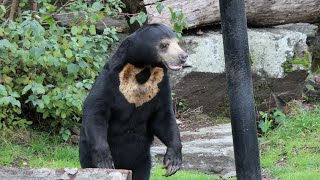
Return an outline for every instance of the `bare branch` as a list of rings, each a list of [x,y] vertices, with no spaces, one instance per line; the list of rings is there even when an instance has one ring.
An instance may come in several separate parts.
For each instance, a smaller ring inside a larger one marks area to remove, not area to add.
[[[12,4],[10,12],[9,19],[12,20],[14,19],[15,12],[17,9],[17,8],[19,1],[17,0],[12,0]]]

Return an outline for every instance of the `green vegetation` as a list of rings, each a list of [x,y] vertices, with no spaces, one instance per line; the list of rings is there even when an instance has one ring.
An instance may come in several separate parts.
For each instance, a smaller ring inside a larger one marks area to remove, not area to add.
[[[152,172],[151,179],[154,180],[209,180],[220,179],[220,177],[218,176],[205,174],[203,173],[192,171],[187,171],[181,170],[179,171],[174,175],[170,177],[166,178],[161,175],[165,174],[165,170],[160,168],[162,167],[159,165],[158,165],[153,168],[151,174]]]
[[[306,70],[309,70],[311,67],[311,55],[309,51],[303,51],[303,56],[301,57],[299,57],[295,54],[293,57],[292,61],[286,61],[282,64],[282,68],[283,66],[285,72],[290,73],[288,72],[292,72],[294,65],[302,67],[301,66]]]
[[[61,138],[57,135],[34,131],[28,131],[24,129],[21,129],[14,132],[10,131],[2,132],[1,136],[0,145],[0,166],[20,167],[51,168],[60,168],[64,167],[73,168],[79,168],[80,166],[78,154],[78,147],[73,145],[68,144],[61,141]],[[180,171],[174,176],[167,178],[169,180],[191,180],[196,179],[207,180],[218,179],[217,176],[203,174],[203,173],[187,171]],[[165,178],[161,175],[165,174],[165,170],[160,168],[162,167],[159,164],[152,169],[152,179],[155,180],[165,179]]]
[[[14,9],[13,1],[6,6],[1,2],[0,7],[0,105],[0,129],[8,129],[21,128],[34,124],[45,129],[52,127],[56,130],[60,130],[60,134],[66,142],[71,134],[69,129],[79,123],[84,100],[101,68],[104,63],[110,47],[118,40],[115,28],[106,27],[99,33],[95,25],[101,22],[107,16],[130,16],[130,23],[138,22],[140,26],[147,22],[148,15],[143,12],[135,14],[122,13],[122,9],[126,5],[120,0],[104,1],[100,0],[89,3],[83,0],[77,1],[62,1],[40,0],[35,1],[37,8],[33,10],[28,0],[23,0],[18,2],[19,13],[15,13],[18,9]],[[170,9],[171,16],[170,20],[178,36],[181,40],[182,29],[186,26],[182,11]],[[69,15],[75,18],[67,26],[63,26],[54,18],[58,15]],[[157,3],[157,9],[160,14],[164,7],[161,3]]]
[[[272,178],[288,179],[292,180],[309,179],[315,179],[320,176],[320,107],[310,111],[304,111],[300,110],[292,117],[287,118],[283,123],[274,130],[268,133],[267,137],[261,139],[261,160],[262,168],[267,169]],[[0,135],[0,166],[29,167],[46,167],[50,168],[73,167],[80,167],[78,157],[78,147],[62,141],[59,134],[39,132],[32,130],[20,129],[13,132],[8,130],[2,131]],[[219,177],[191,171],[179,171],[176,175],[166,179],[177,180],[200,179],[219,179]],[[152,169],[152,179],[165,179],[162,175],[165,173],[165,170],[161,169],[159,164]]]
[[[105,5],[100,2],[96,2],[90,5],[84,1],[75,1],[67,4],[62,8],[52,5],[50,0],[38,0],[39,11],[35,14],[30,11],[26,4],[19,4],[23,11],[20,15],[12,19],[8,18],[9,14],[6,7],[0,4],[0,59],[1,63],[0,74],[0,128],[26,127],[32,123],[36,123],[43,126],[62,127],[70,128],[79,122],[82,108],[82,104],[97,75],[102,63],[110,46],[117,40],[116,33],[116,29],[106,27],[101,34],[97,34],[95,23],[99,22],[104,18],[104,14],[113,15],[119,13],[124,5],[120,0],[109,1]],[[75,21],[68,27],[63,27],[54,19],[53,14],[70,12],[75,16]],[[68,138],[67,134],[70,134],[68,129],[63,129],[64,139]],[[104,12],[103,9],[109,9]],[[83,16],[78,15],[81,12]]]
[[[306,179],[316,179],[320,177],[320,145],[319,147],[320,139],[320,107],[318,107],[311,111],[307,111],[299,110],[295,116],[288,119],[280,126],[275,131],[271,132],[262,145],[262,154],[261,159],[262,167],[269,169],[272,177],[283,179],[297,180]]]
[[[32,167],[40,168],[41,167],[55,168],[68,167],[79,167],[80,165],[78,155],[78,147],[67,144],[62,142],[60,136],[53,134],[41,132],[32,131],[28,131],[24,129],[19,129],[14,132],[10,131],[3,131],[1,134],[0,147],[0,166]]]

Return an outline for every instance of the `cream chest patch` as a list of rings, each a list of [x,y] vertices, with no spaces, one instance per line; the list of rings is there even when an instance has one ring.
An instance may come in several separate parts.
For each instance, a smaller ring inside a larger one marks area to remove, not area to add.
[[[163,69],[158,67],[152,68],[150,68],[150,76],[148,80],[143,84],[139,84],[136,79],[136,75],[140,73],[143,69],[144,68],[138,68],[130,64],[127,64],[120,73],[119,76],[120,84],[119,89],[129,103],[133,103],[136,107],[140,106],[149,101],[156,96],[160,89],[158,87],[158,83],[160,83],[164,75]]]

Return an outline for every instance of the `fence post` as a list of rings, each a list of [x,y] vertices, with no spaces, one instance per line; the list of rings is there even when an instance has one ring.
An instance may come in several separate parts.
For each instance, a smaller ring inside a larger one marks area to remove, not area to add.
[[[251,71],[249,57],[250,59],[249,51],[247,29],[247,23],[245,13],[245,7],[244,0],[220,0],[220,8],[223,37],[226,73],[228,85],[228,89],[233,139],[235,160],[237,176],[237,179],[242,180],[261,180],[261,175],[259,153],[257,134],[254,102],[253,93],[253,87]]]

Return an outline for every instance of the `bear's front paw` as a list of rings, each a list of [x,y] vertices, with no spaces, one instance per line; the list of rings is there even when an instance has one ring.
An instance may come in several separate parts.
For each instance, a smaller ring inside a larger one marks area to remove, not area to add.
[[[170,176],[174,174],[181,168],[182,160],[181,150],[176,150],[176,151],[171,148],[168,148],[164,158],[163,163],[164,164],[162,168],[166,169],[167,171],[165,175],[163,176]]]
[[[113,161],[101,161],[103,162],[99,162],[97,165],[98,169],[99,168],[114,169],[114,165]]]
[[[96,167],[99,168],[113,169],[115,168],[114,165],[112,158],[113,157],[106,157],[108,158],[103,158],[98,160],[97,162],[96,160]]]

